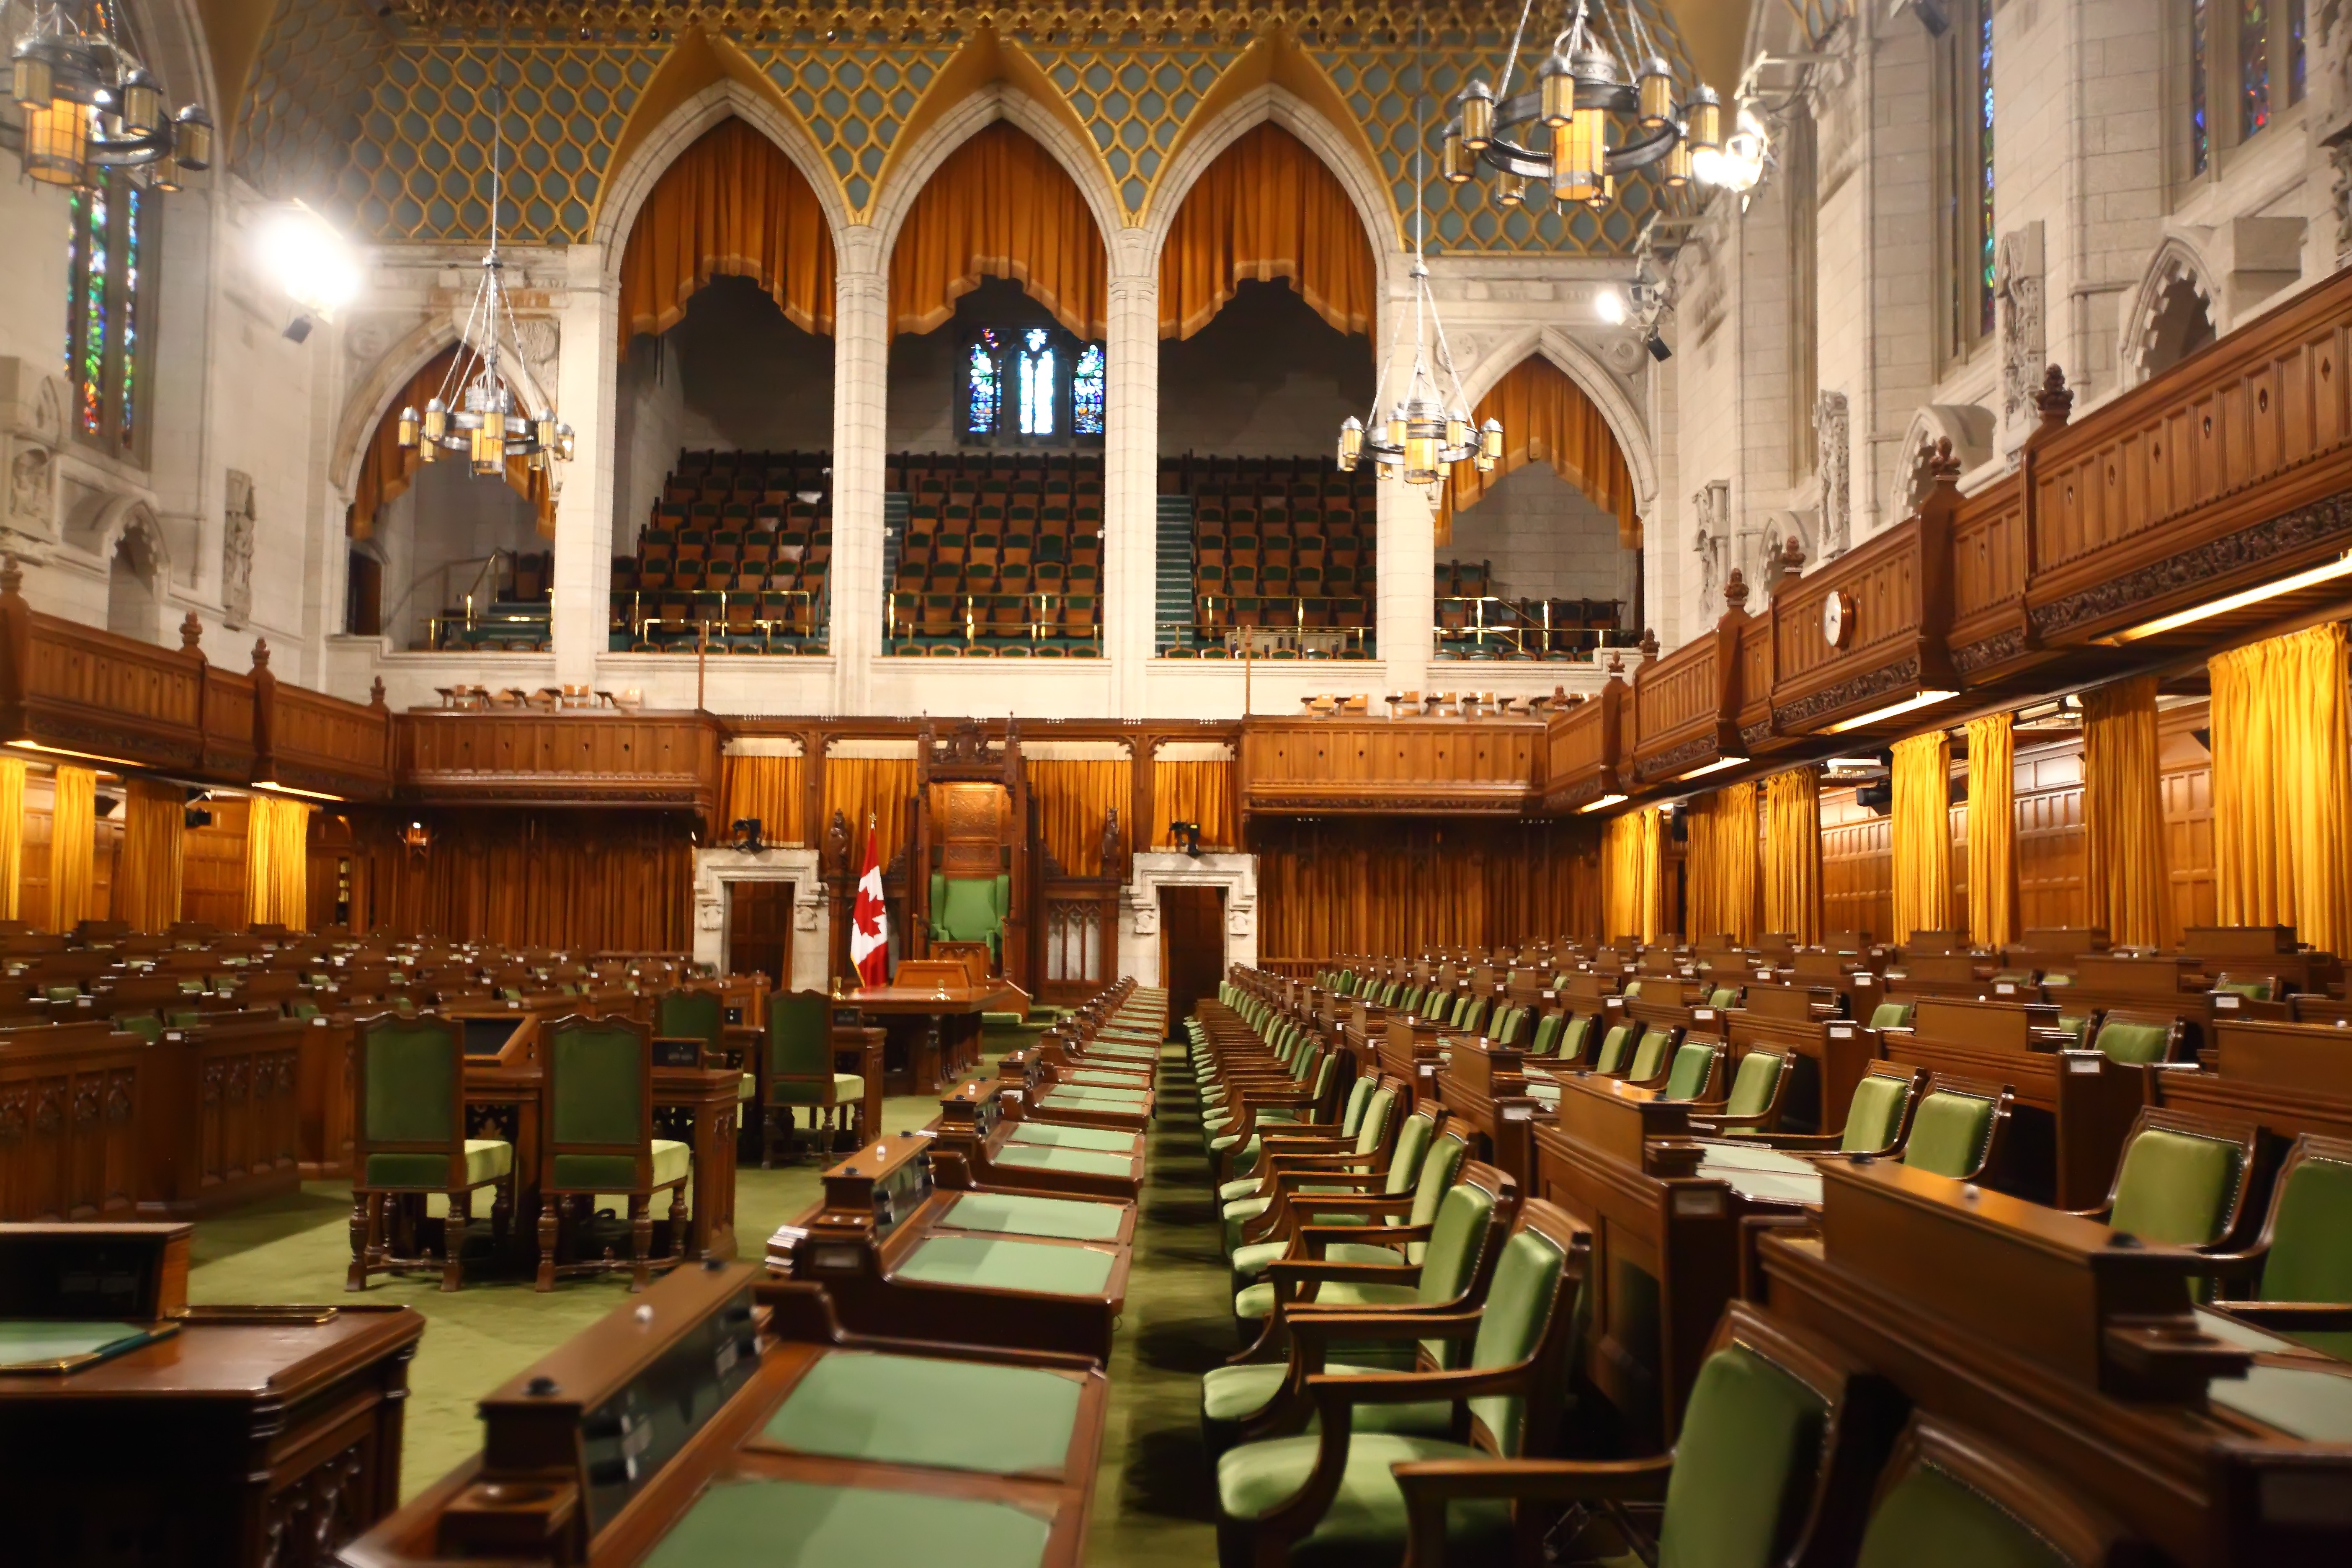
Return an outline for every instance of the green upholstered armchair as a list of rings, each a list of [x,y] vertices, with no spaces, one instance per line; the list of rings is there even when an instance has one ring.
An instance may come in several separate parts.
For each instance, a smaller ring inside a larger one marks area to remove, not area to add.
[[[832,998],[818,991],[801,991],[772,995],[769,1004],[761,1122],[762,1168],[772,1167],[778,1112],[789,1131],[793,1108],[809,1109],[813,1132],[819,1124],[831,1129],[837,1111],[845,1108],[856,1116],[860,1139],[872,1131],[863,1125],[864,1079],[835,1070]]]
[[[551,1290],[557,1273],[604,1272],[622,1266],[611,1258],[557,1266],[562,1212],[570,1207],[584,1224],[604,1194],[625,1199],[633,1290],[642,1289],[650,1279],[651,1200],[657,1192],[669,1192],[670,1261],[678,1261],[688,1232],[686,1187],[690,1175],[690,1150],[685,1142],[653,1137],[651,1037],[644,1025],[626,1018],[571,1016],[557,1021],[547,1028],[541,1144],[538,1289]]]
[[[2220,1303],[2229,1314],[2269,1332],[2284,1334],[2343,1360],[2352,1353],[2352,1140],[2306,1132],[2299,1136],[2280,1165],[2262,1233],[2247,1252],[2214,1258],[2216,1273],[2226,1279],[2252,1283],[2254,1299]]]
[[[2255,1157],[2255,1127],[2164,1107],[2143,1107],[2126,1140],[2105,1205],[2080,1213],[2150,1242],[2196,1248],[2218,1247],[2236,1230]]]
[[[1975,1433],[1925,1412],[1914,1415],[1875,1489],[1875,1501],[1853,1562],[1856,1568],[1915,1568],[1923,1563],[1966,1563],[1986,1568],[2117,1568],[2153,1559],[2117,1520],[2084,1501],[2078,1489],[2058,1482],[2039,1464],[2006,1451]]]
[[[723,999],[715,990],[693,990],[679,988],[665,992],[656,1000],[653,1036],[656,1041],[691,1039],[702,1046],[701,1059],[706,1068],[725,1067],[740,1048],[729,1047]],[[739,1088],[739,1101],[756,1099],[757,1078],[753,1064],[745,1060]]]
[[[993,958],[1002,963],[1001,931],[1010,907],[1010,877],[1002,873],[988,879],[951,879],[935,872],[930,879],[929,937],[935,941],[988,942]]]
[[[446,1018],[381,1016],[362,1023],[354,1042],[353,1198],[347,1289],[363,1289],[371,1274],[433,1267],[416,1241],[426,1194],[441,1194],[446,1201],[440,1267],[444,1291],[460,1289],[462,1245],[474,1191],[497,1186],[491,1218],[501,1234],[514,1207],[513,1145],[502,1140],[469,1139],[465,1136],[463,1043],[457,1026]]]
[[[1408,1527],[1412,1563],[1506,1560],[1514,1524],[1539,1536],[1553,1518],[1578,1504],[1617,1527],[1611,1544],[1635,1547],[1623,1562],[1723,1563],[1851,1562],[1873,1488],[1902,1415],[1900,1394],[1833,1345],[1734,1301],[1717,1334],[1717,1348],[1699,1370],[1673,1451],[1654,1458],[1614,1461],[1521,1459],[1522,1450],[1496,1445],[1492,1459],[1446,1443],[1443,1451],[1412,1456],[1385,1479],[1396,1495],[1357,1482],[1352,1463],[1339,1499],[1351,1503],[1360,1485],[1382,1531]],[[1352,1380],[1332,1378],[1328,1386],[1337,1405]],[[1498,1543],[1488,1557],[1465,1552],[1474,1540]],[[1622,1534],[1655,1526],[1655,1540],[1636,1543]],[[1571,1541],[1563,1561],[1584,1561],[1590,1549]]]
[[[1772,1148],[1795,1152],[1839,1152],[1889,1156],[1901,1152],[1909,1132],[1913,1112],[1926,1093],[1929,1077],[1927,1071],[1878,1059],[1873,1062],[1853,1090],[1845,1111],[1843,1131],[1834,1133],[1743,1132],[1743,1140]],[[1781,1090],[1793,1074],[1785,1069],[1780,1075]]]

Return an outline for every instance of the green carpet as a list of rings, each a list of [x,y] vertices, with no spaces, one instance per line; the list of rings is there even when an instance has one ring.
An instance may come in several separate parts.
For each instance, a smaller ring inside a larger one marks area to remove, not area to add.
[[[1230,1306],[1192,1095],[1180,1072],[1164,1076],[1127,1300],[1111,1363],[1112,1398],[1088,1540],[1087,1562],[1100,1565],[1200,1568],[1215,1561],[1213,1497],[1198,1433],[1198,1376],[1231,1352]],[[363,1299],[412,1305],[428,1321],[411,1373],[401,1479],[402,1497],[412,1496],[479,1449],[476,1399],[628,1300],[626,1274],[562,1280],[552,1293],[538,1294],[526,1280],[473,1281],[454,1295],[439,1292],[436,1274],[377,1279]],[[344,1302],[351,1196],[347,1184],[315,1183],[296,1194],[197,1225],[190,1298],[200,1303]],[[816,1163],[764,1172],[752,1163],[738,1172],[738,1244],[744,1258],[756,1258],[772,1230],[804,1212],[820,1195]],[[936,1100],[915,1097],[885,1100],[883,1131],[921,1127],[936,1113]]]

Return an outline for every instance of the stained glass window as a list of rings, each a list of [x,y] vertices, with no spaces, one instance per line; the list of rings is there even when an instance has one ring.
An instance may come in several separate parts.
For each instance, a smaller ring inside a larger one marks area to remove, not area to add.
[[[1002,391],[998,364],[999,345],[993,330],[983,329],[971,346],[966,379],[966,405],[965,432],[970,435],[988,435],[996,432],[1001,412]]]
[[[1106,361],[1102,344],[1082,342],[1055,326],[982,327],[969,338],[959,384],[961,434],[967,444],[1059,444],[1072,440],[1092,443],[1103,437],[1106,420]]]
[[[2240,139],[2250,138],[2267,125],[2271,111],[2270,55],[2269,41],[2270,6],[2262,0],[2241,0],[2239,43],[2239,71],[2241,100]]]
[[[2288,100],[2291,104],[2303,100],[2305,86],[2305,0],[2288,0],[2285,9],[2287,14]]]
[[[65,359],[73,395],[75,428],[83,438],[136,458],[141,430],[140,410],[143,393],[142,289],[149,285],[145,259],[154,246],[152,203],[120,176],[110,174],[94,189],[75,191],[68,200],[68,288]]]
[[[1993,42],[1991,0],[1980,0],[1979,16],[1976,149],[1977,158],[1976,198],[1979,209],[1979,331],[1990,336],[1995,326],[1995,213]]]
[[[2193,167],[2200,174],[2209,169],[2211,150],[2207,100],[2207,68],[2209,36],[2208,0],[2190,0],[2190,63],[2189,84]]]
[[[1077,359],[1072,374],[1072,432],[1079,436],[1101,436],[1105,430],[1105,355],[1101,344],[1089,344]]]

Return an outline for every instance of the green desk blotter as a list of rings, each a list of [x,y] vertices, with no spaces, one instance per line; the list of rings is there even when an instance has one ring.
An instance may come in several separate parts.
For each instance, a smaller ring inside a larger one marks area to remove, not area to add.
[[[125,1321],[75,1320],[0,1320],[0,1373],[65,1373],[127,1352],[179,1331],[177,1322],[150,1325]]]
[[[1098,1152],[1070,1147],[1024,1143],[1009,1143],[993,1157],[992,1163],[998,1166],[1131,1178],[1135,1175],[1132,1155]]]
[[[2305,1441],[2336,1444],[2352,1443],[2352,1377],[2317,1365],[2292,1367],[2258,1363],[2242,1379],[2213,1378],[2208,1388],[2211,1404],[2231,1409]]]
[[[1076,1068],[1060,1080],[1062,1084],[1118,1089],[1139,1094],[1149,1089],[1148,1081],[1137,1074],[1105,1068]]]
[[[958,1195],[937,1227],[954,1231],[992,1233],[1082,1241],[1114,1241],[1123,1221],[1121,1205],[1067,1199],[1044,1198],[1013,1194],[970,1193]]]
[[[1077,1086],[1058,1086],[1049,1091],[1041,1102],[1049,1105],[1059,1103],[1110,1109],[1130,1109],[1140,1110],[1149,1104],[1149,1093],[1139,1090],[1124,1090],[1081,1085]]]
[[[1125,1153],[1130,1155],[1137,1152],[1138,1135],[1116,1129],[1082,1127],[1024,1121],[1012,1124],[1007,1142],[1012,1142]]]
[[[895,1280],[945,1286],[1077,1297],[1100,1295],[1112,1273],[1115,1254],[1098,1248],[948,1234],[929,1236],[909,1251],[891,1273]]]
[[[1051,1522],[1010,1504],[939,1497],[920,1493],[765,1479],[736,1479],[715,1483],[644,1560],[645,1568],[870,1568],[885,1563],[953,1563],[960,1568],[1034,1568],[1042,1561],[1051,1535]]]
[[[781,1447],[815,1456],[1005,1475],[1027,1474],[1058,1479],[1065,1474],[1082,1391],[1080,1383],[1068,1375],[1034,1367],[837,1350],[822,1357],[773,1415],[751,1446]]]

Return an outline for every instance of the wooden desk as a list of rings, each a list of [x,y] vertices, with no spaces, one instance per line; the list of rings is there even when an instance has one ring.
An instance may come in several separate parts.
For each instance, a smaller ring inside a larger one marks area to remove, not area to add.
[[[890,1092],[928,1096],[940,1092],[948,1078],[976,1062],[982,1014],[988,1009],[992,993],[970,984],[961,964],[940,962],[937,984],[928,977],[910,973],[920,961],[902,963],[898,980],[887,986],[857,988],[843,996],[836,1006],[836,1022],[851,1025],[868,1017],[881,1024],[887,1033],[886,1070]]]
[[[759,1561],[782,1568],[807,1562],[913,1563],[931,1559],[942,1541],[966,1541],[992,1562],[1020,1556],[1046,1568],[1076,1568],[1080,1562],[1108,1393],[1103,1374],[1078,1357],[866,1342],[841,1332],[820,1289],[777,1280],[756,1286],[754,1268],[722,1266],[672,1274],[482,1400],[485,1448],[342,1552],[350,1568],[389,1568],[472,1559],[622,1568],[646,1562],[735,1563],[756,1539]],[[1009,1429],[995,1414],[1010,1406],[1022,1417]]]
[[[155,1087],[147,1064],[162,1047],[100,1021],[0,1030],[0,1125],[11,1130],[10,1142],[0,1155],[0,1221],[131,1219],[139,1205],[146,1172],[142,1142]]]
[[[1525,1049],[1483,1038],[1440,1032],[1446,1055],[1433,1079],[1434,1095],[1450,1115],[1475,1131],[1472,1155],[1504,1170],[1528,1192],[1533,1172],[1531,1131],[1539,1108],[1528,1090]]]
[[[405,1306],[187,1308],[175,1303],[177,1331],[68,1373],[0,1374],[0,1510],[8,1521],[7,1562],[31,1568],[82,1568],[97,1563],[178,1563],[280,1568],[325,1568],[336,1548],[388,1511],[397,1499],[407,1369],[423,1328],[423,1317]],[[176,1230],[177,1278],[164,1288],[184,1300],[186,1226],[118,1227],[121,1233]],[[22,1271],[22,1233],[7,1237],[13,1271]]]
[[[1916,1406],[1968,1424],[2116,1514],[2169,1561],[2197,1568],[2227,1563],[2340,1564],[2352,1551],[2352,1450],[2340,1443],[2305,1442],[2213,1399],[2257,1356],[2200,1333],[2183,1287],[2202,1263],[2192,1250],[2163,1247],[2116,1247],[2105,1226],[1888,1162],[1823,1165],[1824,1195],[1818,1232],[1774,1231],[1759,1240],[1759,1292],[1768,1309],[1845,1347],[1897,1384]]]
[[[843,1324],[857,1331],[974,1345],[1076,1352],[1107,1363],[1114,1324],[1124,1303],[1135,1205],[1097,1200],[1061,1200],[1039,1221],[1008,1211],[1031,1209],[1037,1198],[1009,1205],[1001,1196],[933,1186],[928,1159],[929,1138],[912,1135],[878,1139],[825,1173],[825,1197],[796,1224],[781,1228],[767,1243],[771,1271],[824,1286]]]
[[[1029,1120],[1022,1085],[975,1075],[941,1100],[941,1115],[931,1123],[935,1162],[944,1155],[961,1161],[971,1185],[1136,1201],[1146,1175],[1146,1138],[1139,1133]]]
[[[2283,1142],[2310,1131],[2336,1137],[2352,1137],[2352,1028],[2326,1023],[2217,1022],[2206,1064],[2196,1071],[2175,1068],[2142,1070],[2149,1102],[2254,1121]]]
[[[1685,1402],[1725,1305],[1738,1292],[1739,1226],[1748,1216],[1801,1217],[1806,1206],[1780,1194],[1754,1192],[1732,1172],[1707,1173],[1706,1147],[1684,1139],[1692,1102],[1661,1100],[1655,1093],[1591,1073],[1562,1076],[1558,1112],[1533,1126],[1534,1178],[1528,1192],[1562,1207],[1591,1234],[1594,1300],[1583,1372],[1617,1408],[1631,1452],[1656,1451],[1673,1441]]]

